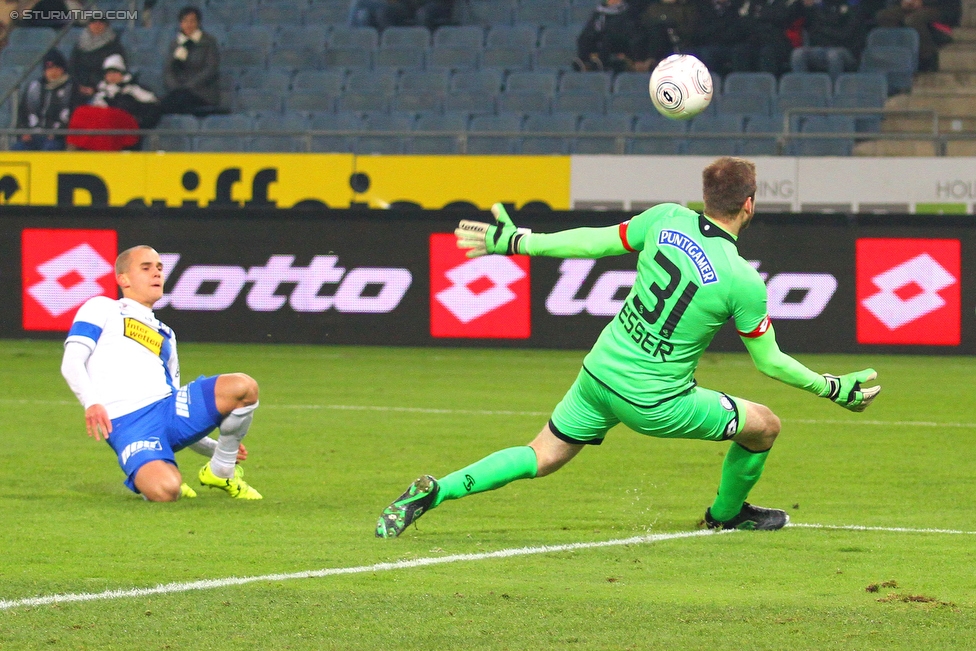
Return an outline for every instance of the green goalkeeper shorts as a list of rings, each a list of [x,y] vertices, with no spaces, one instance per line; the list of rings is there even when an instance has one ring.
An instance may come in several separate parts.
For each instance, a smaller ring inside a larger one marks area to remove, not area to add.
[[[640,434],[665,438],[684,438],[721,441],[729,439],[742,430],[745,423],[746,405],[744,400],[719,392],[699,387],[694,387],[676,396],[649,406],[636,405],[626,400],[595,378],[584,368],[580,372],[574,384],[554,410],[550,422],[550,428],[557,437],[569,443],[599,445],[610,428],[621,422]]]

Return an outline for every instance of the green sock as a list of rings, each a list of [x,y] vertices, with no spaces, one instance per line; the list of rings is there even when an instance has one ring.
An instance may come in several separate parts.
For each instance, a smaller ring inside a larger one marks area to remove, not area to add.
[[[712,517],[719,521],[726,521],[736,516],[740,511],[747,496],[760,477],[769,451],[755,452],[748,450],[737,443],[733,443],[725,457],[718,494],[710,510]]]
[[[446,500],[457,499],[476,493],[496,489],[516,480],[536,477],[537,463],[535,452],[530,446],[519,446],[498,451],[466,467],[452,473],[438,480],[439,492],[433,507]]]

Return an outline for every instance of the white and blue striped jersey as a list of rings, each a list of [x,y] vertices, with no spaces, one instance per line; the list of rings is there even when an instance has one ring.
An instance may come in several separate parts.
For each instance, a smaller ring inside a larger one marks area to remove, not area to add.
[[[128,414],[167,397],[180,386],[179,367],[175,336],[172,330],[156,318],[152,310],[137,302],[126,298],[117,300],[102,296],[89,299],[78,311],[64,344],[80,343],[91,351],[85,366],[92,385],[94,395],[86,398],[78,395],[86,408],[95,403],[104,405],[111,420]]]

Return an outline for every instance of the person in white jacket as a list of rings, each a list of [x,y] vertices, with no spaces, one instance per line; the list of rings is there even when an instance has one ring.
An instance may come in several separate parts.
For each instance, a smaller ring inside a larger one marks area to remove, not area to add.
[[[128,73],[123,57],[118,54],[112,54],[106,58],[103,64],[104,78],[97,85],[89,105],[118,108],[131,114],[136,120],[140,128],[154,128],[161,117],[160,101],[152,91],[141,86],[135,81],[132,74]]]
[[[174,331],[156,319],[151,307],[163,296],[163,265],[158,252],[145,244],[122,251],[115,263],[116,281],[124,297],[116,300],[103,296],[93,297],[79,308],[66,339],[61,370],[66,381],[84,407],[87,433],[97,441],[103,437],[114,451],[126,476],[125,485],[150,501],[174,501],[182,497],[195,497],[195,492],[184,484],[173,453],[187,446],[212,458],[198,473],[200,484],[224,490],[233,498],[255,500],[263,497],[243,480],[243,470],[237,462],[248,455],[241,442],[247,432],[258,404],[259,390],[257,382],[247,374],[235,373],[199,378],[182,387]],[[206,434],[219,427],[219,437],[215,440]]]

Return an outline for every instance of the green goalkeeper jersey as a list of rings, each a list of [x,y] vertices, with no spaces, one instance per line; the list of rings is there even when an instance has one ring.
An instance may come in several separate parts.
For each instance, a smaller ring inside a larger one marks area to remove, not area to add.
[[[678,204],[659,204],[620,225],[619,234],[625,249],[639,252],[636,281],[619,313],[605,328],[584,361],[586,371],[623,398],[637,405],[649,406],[680,394],[695,385],[694,374],[699,360],[717,331],[731,318],[741,336],[758,337],[769,329],[766,288],[759,275],[737,252],[736,238],[708,218]]]

